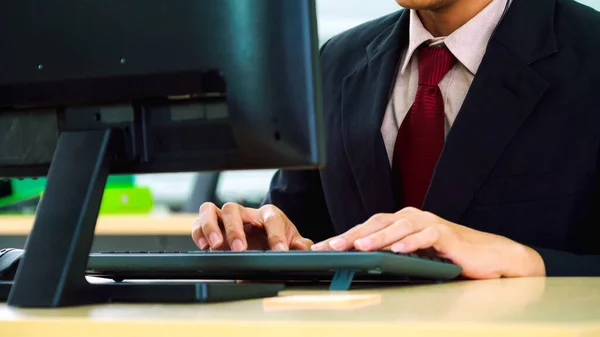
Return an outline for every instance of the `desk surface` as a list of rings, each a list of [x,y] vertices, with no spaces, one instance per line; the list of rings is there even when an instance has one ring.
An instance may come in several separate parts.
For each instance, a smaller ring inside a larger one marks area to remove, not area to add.
[[[470,281],[436,285],[403,286],[387,289],[357,291],[332,295],[327,292],[285,291],[278,298],[267,300],[254,300],[217,304],[179,305],[157,305],[115,304],[47,310],[10,308],[0,303],[0,331],[2,336],[59,336],[64,337],[151,336],[237,336],[284,337],[307,336],[381,337],[394,336],[536,336],[600,336],[600,278],[558,278],[554,279],[511,279],[480,281]],[[354,295],[363,295],[365,298],[350,298]]]
[[[194,214],[178,214],[176,215],[134,215],[112,216],[100,216],[97,223],[96,230],[96,235],[191,235],[191,226],[196,217]],[[16,216],[0,215],[0,235],[29,235],[34,221],[34,216]]]

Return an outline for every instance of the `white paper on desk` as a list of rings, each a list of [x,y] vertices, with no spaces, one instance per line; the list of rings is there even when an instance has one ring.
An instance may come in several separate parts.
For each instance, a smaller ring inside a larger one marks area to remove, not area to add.
[[[325,295],[297,295],[268,298],[263,300],[263,309],[267,311],[311,310],[355,310],[374,305],[380,304],[382,300],[381,294],[329,294]]]

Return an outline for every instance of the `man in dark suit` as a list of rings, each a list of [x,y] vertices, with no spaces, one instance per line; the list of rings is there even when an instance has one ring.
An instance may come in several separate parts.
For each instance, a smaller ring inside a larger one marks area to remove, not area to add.
[[[396,0],[406,9],[364,24],[333,38],[322,49],[325,115],[327,128],[327,166],[319,171],[279,171],[274,177],[264,208],[251,210],[231,203],[220,209],[211,204],[203,204],[191,235],[200,248],[244,250],[250,248],[337,250],[356,249],[366,251],[389,249],[401,253],[431,248],[462,267],[464,276],[475,278],[572,275],[600,275],[600,103],[600,13],[571,0]]]

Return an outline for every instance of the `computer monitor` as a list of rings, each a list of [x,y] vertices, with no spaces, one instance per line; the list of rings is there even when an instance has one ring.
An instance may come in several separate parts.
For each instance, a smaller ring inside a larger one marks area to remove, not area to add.
[[[108,174],[228,170],[270,168],[315,168],[324,164],[323,121],[320,98],[319,57],[314,0],[111,0],[97,1],[63,0],[59,2],[40,0],[22,0],[0,2],[0,177],[48,176],[48,181],[9,301],[17,306],[53,306],[90,299],[74,296],[67,285],[82,282],[104,186]]]
[[[59,3],[38,0],[8,1],[0,4],[0,138],[0,177],[46,175],[61,132],[106,129],[111,128],[121,133],[123,145],[115,149],[119,158],[111,166],[111,173],[143,173],[317,166],[323,163],[324,156],[320,139],[322,123],[319,93],[318,46],[313,1],[247,0],[115,0],[95,1],[63,0]]]

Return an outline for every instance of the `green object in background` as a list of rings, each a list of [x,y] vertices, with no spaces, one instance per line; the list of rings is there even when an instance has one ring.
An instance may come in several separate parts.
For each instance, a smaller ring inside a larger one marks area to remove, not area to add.
[[[105,189],[100,209],[100,214],[140,214],[149,213],[153,206],[153,202],[150,189],[148,188],[134,187],[109,187]]]
[[[134,175],[115,175],[108,178],[100,209],[100,214],[124,214],[131,213],[138,214],[150,212],[153,206],[153,201],[150,189],[143,187],[134,187],[135,179]],[[0,208],[18,204],[36,198],[42,197],[45,186],[47,182],[47,178],[29,178],[27,179],[14,179],[10,180],[12,193],[8,196],[0,197]]]
[[[107,188],[114,186],[120,185],[129,186],[133,187],[135,183],[135,177],[132,175],[112,175],[108,177],[107,182]]]
[[[17,179],[10,179],[12,194],[4,197],[0,197],[0,207],[4,207],[24,202],[28,200],[40,197],[45,187],[47,181],[46,178],[30,178],[21,180]]]

